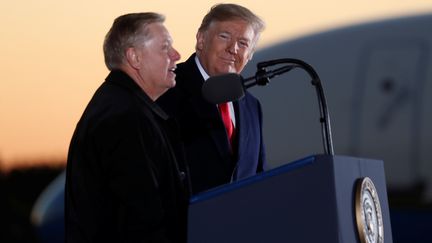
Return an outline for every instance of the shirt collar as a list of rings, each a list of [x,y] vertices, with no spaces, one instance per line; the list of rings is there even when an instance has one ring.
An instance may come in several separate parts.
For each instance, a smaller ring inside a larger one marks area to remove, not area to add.
[[[120,70],[114,70],[109,73],[109,74],[106,79],[107,82],[116,84],[117,85],[125,88],[129,90],[149,107],[153,112],[159,116],[164,120],[168,120],[168,115],[163,111],[161,107],[154,102],[139,86],[131,77],[124,72]]]
[[[200,72],[202,76],[205,81],[210,77],[204,69],[201,64],[196,54],[195,56],[195,61]]]

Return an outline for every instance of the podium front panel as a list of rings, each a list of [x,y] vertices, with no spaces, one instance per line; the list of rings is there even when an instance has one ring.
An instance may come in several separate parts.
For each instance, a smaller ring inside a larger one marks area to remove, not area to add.
[[[388,227],[386,234],[385,242],[392,242],[385,187],[385,181],[382,161],[368,160],[339,156],[320,155],[308,157],[233,183],[221,186],[192,197],[189,209],[188,238],[188,243],[236,243],[240,242],[257,243],[310,242],[358,242],[358,238],[353,207],[353,203],[356,180],[363,176],[370,176],[380,189],[380,198]]]

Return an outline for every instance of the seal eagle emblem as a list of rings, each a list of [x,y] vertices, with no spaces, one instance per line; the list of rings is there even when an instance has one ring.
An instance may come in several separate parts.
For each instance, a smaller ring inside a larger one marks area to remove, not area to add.
[[[360,241],[362,243],[384,243],[384,235],[382,215],[378,194],[376,189],[372,181],[369,177],[365,177],[357,180],[355,200],[356,220]]]

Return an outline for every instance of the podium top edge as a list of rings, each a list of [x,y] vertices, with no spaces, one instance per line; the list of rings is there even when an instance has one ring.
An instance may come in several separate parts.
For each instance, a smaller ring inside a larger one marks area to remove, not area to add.
[[[312,155],[283,165],[255,175],[247,178],[232,182],[232,183],[219,186],[200,193],[196,195],[191,197],[189,203],[192,204],[199,202],[204,201],[217,196],[225,193],[229,191],[235,190],[244,186],[255,183],[262,180],[266,178],[272,177],[290,171],[312,164],[316,161],[316,155]]]
[[[189,201],[190,205],[210,199],[226,193],[258,182],[266,179],[272,177],[296,170],[303,167],[309,166],[313,164],[317,161],[329,161],[327,160],[343,162],[352,161],[375,161],[384,162],[381,160],[360,158],[348,156],[338,155],[316,154],[301,159],[290,162],[280,166],[243,179],[219,186],[208,190],[192,196]]]

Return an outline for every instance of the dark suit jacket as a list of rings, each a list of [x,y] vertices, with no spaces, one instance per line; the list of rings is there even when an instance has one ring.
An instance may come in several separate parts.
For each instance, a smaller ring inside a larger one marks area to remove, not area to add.
[[[66,242],[186,242],[186,220],[188,200],[188,192],[184,177],[185,168],[175,156],[176,149],[170,143],[176,144],[167,115],[142,91],[136,83],[123,72],[113,70],[96,92],[84,112],[76,128],[70,145],[67,164],[65,208]]]
[[[236,116],[236,140],[234,144],[234,156],[230,152],[228,138],[216,105],[210,103],[204,100],[201,94],[201,88],[204,80],[194,60],[195,53],[186,62],[179,64],[176,73],[176,85],[157,100],[158,104],[170,115],[175,117],[179,124],[182,138],[185,144],[186,160],[189,166],[193,193],[197,193],[232,181],[254,175],[264,170],[266,162],[262,131],[262,113],[259,101],[247,92],[244,98],[233,103]]]

